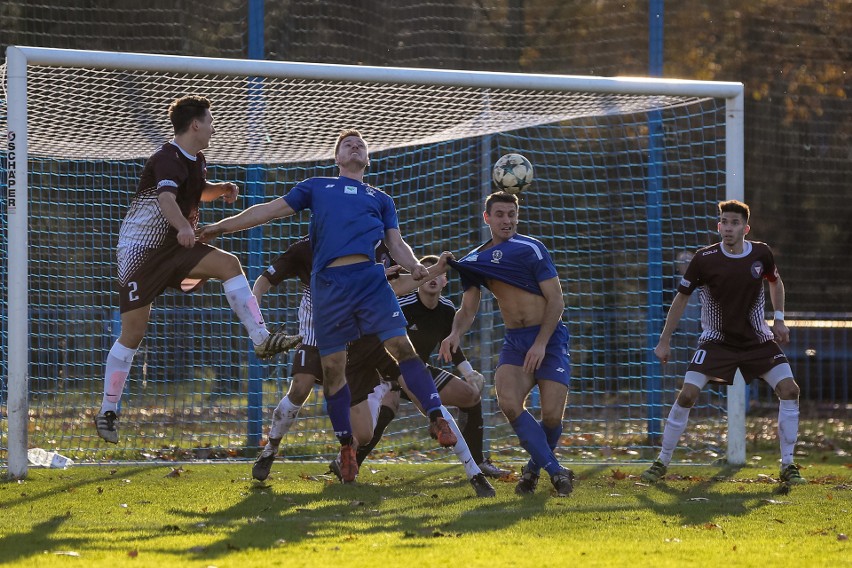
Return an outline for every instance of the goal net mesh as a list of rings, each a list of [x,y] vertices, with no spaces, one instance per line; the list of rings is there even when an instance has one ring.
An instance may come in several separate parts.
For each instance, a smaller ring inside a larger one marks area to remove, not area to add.
[[[724,99],[531,90],[405,84],[30,66],[28,70],[29,204],[29,446],[54,450],[80,461],[230,458],[253,458],[276,405],[288,388],[290,361],[285,353],[271,363],[258,363],[217,282],[190,296],[169,291],[155,301],[147,334],[137,354],[123,395],[118,446],[102,444],[91,425],[102,395],[104,359],[119,331],[115,276],[115,251],[119,228],[147,156],[173,135],[165,111],[174,97],[200,93],[212,99],[216,131],[207,154],[209,180],[238,182],[242,196],[235,206],[218,201],[202,207],[202,223],[209,223],[256,203],[285,194],[294,183],[313,175],[336,176],[332,155],[337,133],[346,126],[360,129],[373,153],[366,180],[395,197],[402,233],[418,255],[468,251],[487,239],[481,217],[483,199],[491,190],[490,167],[502,153],[521,152],[535,165],[535,182],[522,194],[519,231],[544,241],[558,268],[566,305],[564,320],[571,334],[572,380],[559,455],[568,461],[649,458],[697,337],[698,315],[691,305],[675,337],[675,362],[661,368],[651,354],[677,280],[677,256],[714,241],[716,203],[725,196],[725,124]],[[496,404],[492,377],[504,330],[496,304],[486,292],[482,313],[462,344],[473,366],[487,376],[483,400],[486,446],[495,460],[522,458],[517,439]],[[217,240],[218,246],[239,256],[252,282],[269,262],[309,228],[307,213]],[[705,390],[675,459],[710,462],[724,448],[724,390]],[[315,389],[282,445],[284,456],[297,459],[330,459],[337,447],[319,389]],[[383,458],[453,460],[452,452],[436,449],[414,407],[405,402],[374,453]],[[269,324],[284,323],[295,333],[300,290],[296,281],[283,283],[265,296],[262,308]],[[7,345],[7,262],[1,264],[3,352]],[[7,210],[3,201],[0,253],[8,255]],[[461,293],[459,279],[451,273],[447,295],[457,303]],[[534,390],[527,405],[538,418],[539,397]],[[0,130],[7,130],[5,94],[0,109]],[[6,449],[6,427],[0,429],[0,460]],[[6,384],[1,391],[5,421]]]

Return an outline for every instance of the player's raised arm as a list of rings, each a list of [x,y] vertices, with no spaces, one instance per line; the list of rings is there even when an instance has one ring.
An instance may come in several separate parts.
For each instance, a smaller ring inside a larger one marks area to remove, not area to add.
[[[211,202],[221,197],[226,203],[230,204],[234,203],[239,195],[239,188],[234,182],[228,182],[214,183],[208,181],[202,192],[201,197],[201,202]]]
[[[427,268],[420,263],[413,253],[411,248],[403,239],[398,228],[385,229],[385,237],[384,241],[392,258],[398,263],[410,272],[412,278],[416,281],[422,281],[429,276]]]
[[[449,268],[446,260],[454,258],[451,252],[446,251],[441,254],[438,263],[432,265],[427,268],[427,277],[416,281],[411,274],[400,274],[398,278],[389,281],[394,291],[395,295],[400,296],[407,294],[417,289],[422,284],[432,280],[438,276],[447,272]]]
[[[293,215],[295,211],[282,197],[270,201],[252,206],[236,215],[221,220],[215,223],[200,228],[195,232],[199,241],[206,242],[224,234],[231,233],[261,225],[271,220]]]

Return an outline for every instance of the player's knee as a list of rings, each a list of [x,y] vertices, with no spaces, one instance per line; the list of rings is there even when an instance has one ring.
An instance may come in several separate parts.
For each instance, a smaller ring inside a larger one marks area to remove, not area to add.
[[[798,400],[800,393],[800,388],[792,377],[784,379],[777,384],[775,391],[780,400]]]
[[[684,389],[679,394],[677,398],[677,404],[684,408],[690,408],[694,406],[697,401],[698,396],[698,392],[694,392],[691,388],[690,390]]]
[[[410,359],[419,358],[415,351],[407,336],[397,336],[387,339],[384,343],[387,350],[397,361],[402,362]]]
[[[304,404],[312,389],[314,384],[313,378],[306,375],[296,375],[293,380],[288,391],[288,397],[293,404],[299,405]]]
[[[498,401],[501,410],[507,419],[510,423],[515,421],[520,415],[523,411],[523,407],[517,404],[509,403],[505,401]]]

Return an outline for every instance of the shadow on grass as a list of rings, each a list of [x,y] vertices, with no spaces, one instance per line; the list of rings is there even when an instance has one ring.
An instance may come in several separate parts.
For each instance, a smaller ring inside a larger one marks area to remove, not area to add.
[[[724,491],[717,487],[721,483],[731,483],[734,477],[744,466],[723,465],[713,476],[696,478],[690,476],[679,480],[669,472],[667,479],[649,487],[647,491],[637,494],[639,506],[652,511],[662,517],[676,517],[676,525],[703,526],[714,526],[720,518],[745,516],[776,501],[779,484],[770,482],[760,483],[761,491]],[[655,491],[669,497],[668,502],[662,502],[652,496]],[[698,481],[684,487],[678,487],[680,483]],[[748,480],[749,485],[759,485]]]
[[[313,541],[316,546],[333,546],[351,541],[371,541],[378,535],[399,535],[403,540],[412,538],[412,546],[418,546],[413,539],[425,537],[439,537],[452,530],[446,526],[457,524],[457,518],[447,523],[443,510],[464,503],[468,511],[488,511],[491,515],[478,515],[480,523],[474,530],[487,531],[503,528],[520,520],[510,515],[495,515],[492,511],[504,509],[506,504],[492,499],[478,499],[459,465],[413,473],[406,471],[404,477],[396,473],[386,473],[379,469],[371,475],[362,474],[360,483],[343,485],[331,475],[301,475],[298,489],[288,480],[286,484],[248,482],[247,493],[241,501],[228,508],[207,514],[196,511],[172,509],[170,513],[191,521],[191,527],[220,527],[227,534],[211,544],[188,551],[175,551],[176,555],[189,553],[197,560],[213,560],[245,548],[267,549]],[[296,488],[299,492],[282,493]]]
[[[46,552],[56,553],[87,544],[91,539],[75,538],[56,538],[55,533],[61,529],[64,523],[72,518],[71,510],[30,526],[29,530],[7,534],[0,537],[0,565],[17,561]],[[65,483],[55,484],[50,478],[50,487],[40,488],[39,479],[32,476],[26,482],[8,481],[4,489],[10,491],[14,483],[20,490],[17,496],[3,500],[3,508],[7,509],[14,506],[29,505],[31,511],[49,511],[55,508],[54,497],[57,492],[75,492],[116,479],[114,475],[115,469],[105,469],[103,475],[96,478],[83,481],[76,480],[73,470],[39,472],[39,475],[54,477]],[[121,469],[121,478],[129,478],[150,470],[150,466],[132,469]],[[28,526],[22,519],[21,526]]]

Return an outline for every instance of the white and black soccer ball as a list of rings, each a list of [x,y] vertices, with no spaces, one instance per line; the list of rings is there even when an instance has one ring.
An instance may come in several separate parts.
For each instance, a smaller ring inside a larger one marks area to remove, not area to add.
[[[522,191],[531,184],[533,177],[533,167],[531,163],[527,158],[520,154],[515,153],[511,153],[501,156],[494,165],[492,172],[492,177],[495,184],[501,191],[516,194]]]

